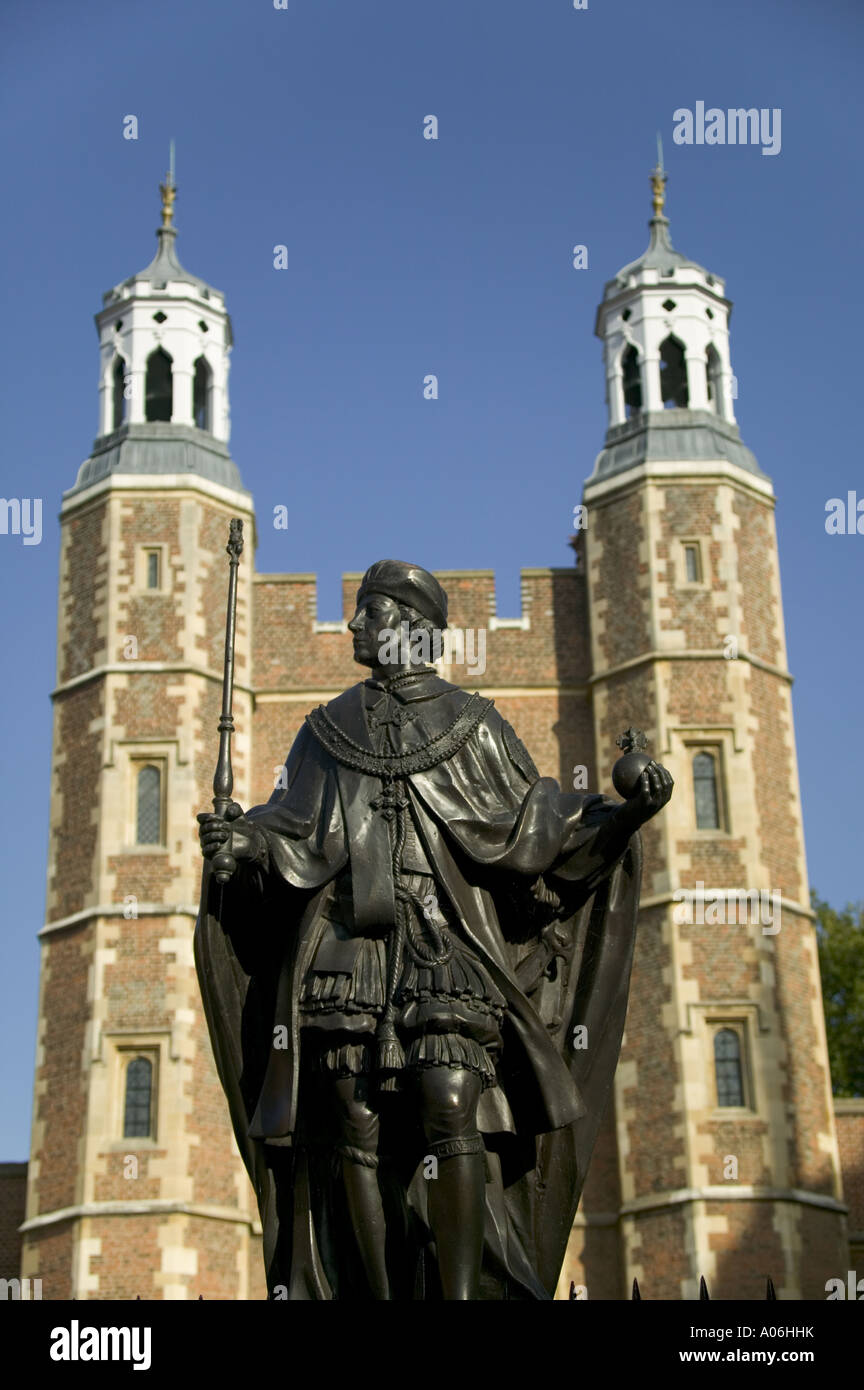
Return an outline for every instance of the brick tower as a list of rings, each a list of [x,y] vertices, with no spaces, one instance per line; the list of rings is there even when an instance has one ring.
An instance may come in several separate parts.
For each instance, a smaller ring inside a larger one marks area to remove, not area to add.
[[[583,492],[595,745],[601,778],[616,757],[615,737],[632,722],[644,721],[652,752],[677,780],[671,806],[643,831],[646,859],[632,991],[614,1102],[587,1185],[566,1271],[594,1297],[626,1297],[634,1275],[649,1298],[694,1298],[703,1274],[715,1298],[762,1297],[770,1274],[780,1297],[824,1297],[825,1280],[846,1269],[846,1235],[813,920],[809,900],[770,480],[741,441],[735,415],[724,282],[672,248],[663,208],[665,173],[657,167],[649,249],[606,285],[595,328],[604,345],[609,423],[606,442]]]
[[[247,554],[254,553],[252,501],[229,454],[228,372],[232,330],[222,294],[182,268],[175,253],[173,177],[165,180],[157,255],[148,267],[108,292],[96,320],[100,343],[99,437],[62,504],[57,686],[54,693],[52,790],[46,924],[43,931],[33,1130],[22,1269],[43,1280],[43,1298],[248,1298],[262,1294],[254,1196],[236,1153],[201,1011],[191,946],[201,871],[189,809],[209,806],[221,691],[228,521],[234,514],[247,520]],[[249,685],[251,564],[240,570],[235,704],[240,732],[234,750],[238,797],[247,795],[251,698]]]

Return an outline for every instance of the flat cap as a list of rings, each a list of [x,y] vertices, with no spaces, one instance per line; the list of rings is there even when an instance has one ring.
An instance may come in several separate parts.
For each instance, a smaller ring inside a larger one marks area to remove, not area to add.
[[[417,565],[395,560],[382,560],[374,564],[366,571],[357,594],[358,605],[372,592],[383,594],[404,605],[412,608],[431,621],[437,629],[442,630],[447,626],[447,593],[430,572]]]

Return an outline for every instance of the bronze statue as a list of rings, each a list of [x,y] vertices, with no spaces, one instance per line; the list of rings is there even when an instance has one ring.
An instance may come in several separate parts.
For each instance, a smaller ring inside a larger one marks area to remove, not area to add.
[[[431,573],[415,565],[386,559],[366,571],[350,626],[356,662],[371,668],[371,676],[306,717],[269,803],[246,811],[226,800],[223,774],[218,813],[198,815],[205,868],[195,954],[217,1066],[261,1211],[269,1296],[295,1300],[552,1299],[599,1122],[610,1091],[624,1024],[640,882],[640,826],[669,801],[673,779],[647,757],[628,801],[562,791],[553,779],[540,777],[526,749],[490,700],[447,683],[391,636],[398,631],[434,642],[447,623],[447,595]]]

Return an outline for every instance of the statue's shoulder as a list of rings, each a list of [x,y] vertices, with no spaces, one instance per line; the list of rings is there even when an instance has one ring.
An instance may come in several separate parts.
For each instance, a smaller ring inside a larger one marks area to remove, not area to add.
[[[440,726],[442,722],[451,722],[466,712],[480,708],[484,711],[482,719],[500,720],[492,700],[475,691],[467,690],[436,676],[426,678],[419,687],[408,687],[396,692],[400,701],[414,710],[424,723]]]
[[[304,726],[306,733],[314,736],[315,743],[333,754],[332,731],[351,741],[358,741],[363,748],[370,748],[363,707],[364,683],[359,682],[325,704],[319,706],[307,713]]]
[[[491,698],[483,697],[481,693],[468,691],[442,682],[448,692],[452,692],[453,702],[447,707],[452,714],[461,713],[462,709],[473,703],[482,703],[483,712],[474,735],[490,747],[503,748],[509,759],[530,782],[538,781],[540,774],[530,754],[511,725],[496,708]]]
[[[425,700],[410,705],[417,717],[412,726],[412,740],[421,737],[454,738],[454,752],[468,739],[475,740],[479,738],[486,746],[500,744],[502,720],[491,699],[480,692],[464,689],[443,680],[426,681],[428,694]]]
[[[498,719],[501,738],[510,760],[526,778],[532,784],[540,779],[540,774],[528,750],[511,725],[499,715]]]
[[[331,718],[339,719],[342,714],[362,709],[365,683],[360,681],[318,708],[323,708]]]
[[[460,709],[470,701],[473,693],[451,683],[436,675],[427,677],[415,686],[410,685],[396,690],[395,694],[402,703],[446,702],[453,710]]]

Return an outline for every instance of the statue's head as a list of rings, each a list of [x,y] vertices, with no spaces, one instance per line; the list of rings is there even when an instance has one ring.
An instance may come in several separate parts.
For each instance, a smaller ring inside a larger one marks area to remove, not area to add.
[[[431,634],[443,631],[447,625],[447,596],[444,589],[430,572],[417,565],[395,560],[382,560],[372,565],[366,572],[357,593],[356,613],[348,626],[354,637],[354,658],[358,663],[374,667],[381,665],[381,652],[388,633],[399,632],[403,624],[407,624],[407,636],[421,628]],[[432,638],[433,656],[437,654],[439,643]]]

